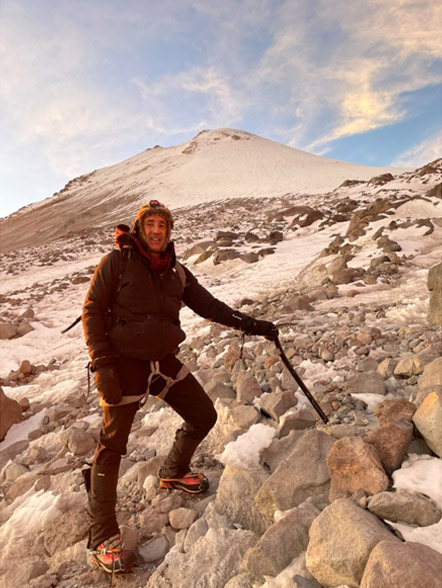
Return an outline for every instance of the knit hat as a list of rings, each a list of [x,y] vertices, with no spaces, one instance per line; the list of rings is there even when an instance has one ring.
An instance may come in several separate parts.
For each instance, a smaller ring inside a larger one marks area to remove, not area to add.
[[[171,231],[174,225],[173,218],[170,210],[157,200],[152,200],[141,206],[133,223],[130,231],[134,234],[146,245],[144,231],[143,227],[146,217],[155,215],[164,218],[167,223],[167,227],[166,240],[164,246],[164,250],[169,243]]]

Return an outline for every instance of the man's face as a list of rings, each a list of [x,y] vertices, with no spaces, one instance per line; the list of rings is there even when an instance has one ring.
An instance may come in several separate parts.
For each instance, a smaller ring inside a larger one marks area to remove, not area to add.
[[[144,220],[143,227],[145,239],[150,250],[154,252],[159,252],[163,250],[166,244],[167,232],[167,223],[165,219],[158,215],[149,215]]]

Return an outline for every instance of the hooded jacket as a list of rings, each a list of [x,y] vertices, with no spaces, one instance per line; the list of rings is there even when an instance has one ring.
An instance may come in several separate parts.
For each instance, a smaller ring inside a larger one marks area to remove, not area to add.
[[[179,314],[182,302],[203,318],[239,329],[243,315],[211,295],[188,269],[181,265],[185,274],[185,285],[179,274],[173,243],[169,243],[165,256],[169,260],[162,275],[152,268],[151,260],[141,244],[125,225],[119,225],[116,230],[117,248],[101,259],[93,275],[83,308],[82,321],[89,353],[93,361],[114,355],[155,361],[176,353],[186,336],[180,325]]]

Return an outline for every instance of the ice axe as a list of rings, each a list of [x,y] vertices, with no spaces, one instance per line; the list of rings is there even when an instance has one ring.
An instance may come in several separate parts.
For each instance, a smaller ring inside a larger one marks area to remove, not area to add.
[[[277,349],[283,363],[286,367],[308,399],[324,423],[326,424],[330,421],[327,416],[323,411],[315,399],[310,392],[301,378],[297,373],[291,364],[282,348],[281,344],[278,337],[274,340]]]

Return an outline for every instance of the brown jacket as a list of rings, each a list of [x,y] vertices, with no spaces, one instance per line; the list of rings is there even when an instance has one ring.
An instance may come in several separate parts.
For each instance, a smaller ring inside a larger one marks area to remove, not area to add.
[[[83,308],[82,321],[90,356],[93,361],[111,355],[115,355],[147,360],[159,360],[178,351],[179,344],[186,338],[180,325],[179,314],[182,303],[204,318],[232,327],[240,328],[243,315],[212,296],[197,280],[193,274],[183,266],[186,279],[184,284],[176,267],[177,263],[172,242],[169,246],[169,254],[172,258],[168,269],[162,277],[152,270],[150,261],[143,253],[135,239],[128,232],[124,232],[123,238],[119,241],[129,245],[127,259],[122,262],[121,256],[126,254],[121,250],[115,250],[103,257],[96,269],[89,288]]]

